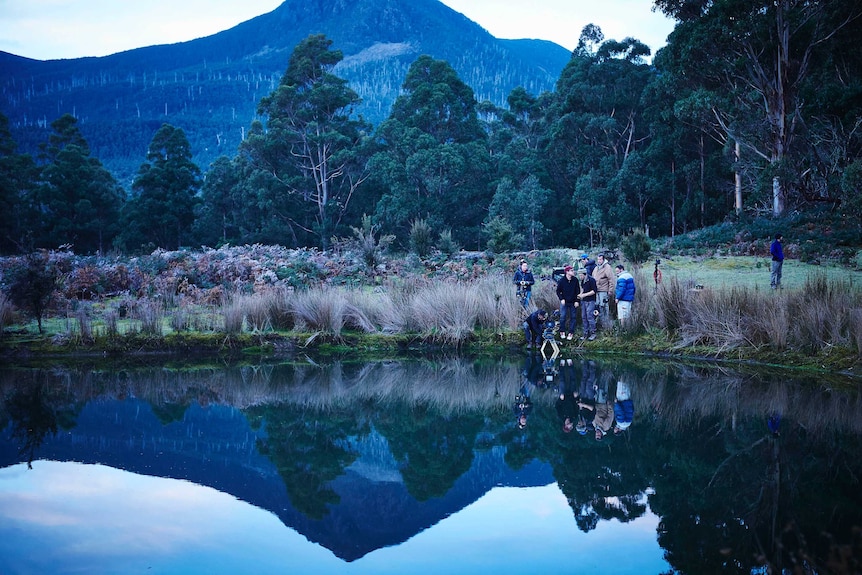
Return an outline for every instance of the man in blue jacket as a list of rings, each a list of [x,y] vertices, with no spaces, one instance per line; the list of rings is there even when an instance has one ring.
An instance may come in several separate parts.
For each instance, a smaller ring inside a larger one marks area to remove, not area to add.
[[[633,277],[630,273],[625,270],[623,264],[618,264],[615,269],[617,277],[615,295],[617,302],[618,319],[622,323],[630,317],[632,305],[635,295],[636,289]]]
[[[782,244],[783,238],[781,233],[775,235],[774,240],[770,247],[770,253],[772,258],[771,269],[771,285],[772,289],[779,289],[781,281],[784,256]]]

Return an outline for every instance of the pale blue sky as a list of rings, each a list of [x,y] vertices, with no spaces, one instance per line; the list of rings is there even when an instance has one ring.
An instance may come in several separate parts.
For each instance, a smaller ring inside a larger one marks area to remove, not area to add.
[[[275,515],[216,490],[186,481],[139,475],[100,465],[36,461],[30,470],[24,463],[0,470],[0,571],[24,573],[208,573],[262,573],[378,575],[404,573],[502,573],[611,572],[617,575],[649,575],[667,572],[669,566],[657,541],[658,517],[651,512],[628,523],[602,521],[588,534],[578,530],[571,508],[557,484],[528,488],[495,488],[468,506],[398,545],[379,549],[349,564],[284,525]]]
[[[113,0],[0,0],[0,50],[36,59],[72,58],[86,56],[101,56],[143,46],[179,42],[210,35],[275,9],[283,0],[149,0],[145,3]],[[534,38],[550,40],[572,50],[584,25],[594,23],[601,27],[606,37],[620,40],[631,35],[649,45],[654,51],[663,45],[673,26],[673,22],[652,10],[652,0],[497,0],[442,0],[445,4],[462,13],[498,38]]]

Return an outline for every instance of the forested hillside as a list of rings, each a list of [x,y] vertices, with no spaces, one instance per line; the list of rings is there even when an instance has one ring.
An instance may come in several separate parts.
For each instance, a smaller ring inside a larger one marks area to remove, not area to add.
[[[637,38],[609,39],[592,23],[580,32],[579,43],[558,74],[552,75],[553,44],[498,40],[436,2],[345,3],[329,0],[308,5],[289,1],[275,11],[216,36],[178,46],[158,47],[77,62],[79,74],[45,83],[69,62],[34,63],[7,56],[3,66],[6,106],[18,115],[0,123],[0,250],[9,253],[69,244],[81,254],[114,249],[132,253],[189,246],[257,243],[336,248],[348,240],[361,242],[371,254],[391,243],[424,257],[436,248],[448,254],[460,247],[501,252],[559,246],[619,246],[626,236],[673,237],[729,220],[739,223],[740,234],[772,234],[776,228],[820,222],[819,238],[839,252],[859,243],[862,196],[862,6],[852,0],[753,2],[730,0],[655,0],[656,7],[678,20],[667,46],[653,56]],[[113,145],[124,150],[125,179],[104,154]],[[39,101],[47,108],[22,124],[19,106]],[[299,33],[308,22],[329,22],[329,34]],[[80,93],[115,95],[78,104]],[[281,72],[261,72],[278,61]],[[39,77],[23,71],[38,64]],[[214,161],[202,161],[202,148]],[[540,84],[554,75],[551,88]]]
[[[194,161],[204,170],[220,154],[233,154],[256,115],[257,103],[277,86],[295,45],[311,33],[325,33],[345,56],[335,73],[347,80],[362,99],[354,111],[376,125],[386,117],[409,67],[418,56],[425,53],[450,62],[479,98],[502,106],[509,91],[520,85],[535,93],[551,90],[570,53],[550,42],[528,40],[516,42],[499,41],[476,24],[436,0],[371,0],[307,2],[300,0],[287,0],[276,10],[209,37],[183,43],[137,49],[105,57],[38,62],[0,52],[0,111],[9,118],[11,130],[22,151],[34,152],[50,131],[50,122],[67,113],[76,117],[94,155],[124,184],[130,183],[145,153],[148,141],[163,122],[183,128],[190,142]]]

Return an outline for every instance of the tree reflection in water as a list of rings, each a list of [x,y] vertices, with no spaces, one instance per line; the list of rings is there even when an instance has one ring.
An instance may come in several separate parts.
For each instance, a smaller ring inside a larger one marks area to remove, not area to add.
[[[267,432],[256,448],[276,465],[292,504],[311,520],[320,520],[342,503],[331,484],[358,460],[357,445],[372,433],[384,438],[407,492],[418,502],[443,497],[471,468],[480,450],[503,449],[505,463],[515,471],[537,461],[549,465],[581,531],[590,532],[602,521],[628,522],[645,514],[648,507],[661,518],[657,536],[675,573],[750,573],[768,565],[772,572],[859,573],[862,554],[862,496],[858,487],[862,468],[862,405],[856,381],[795,381],[788,374],[691,367],[658,362],[634,363],[575,360],[554,367],[555,380],[532,381],[530,424],[520,428],[512,415],[512,401],[536,369],[529,356],[526,363],[457,360],[313,364],[174,370],[0,370],[0,392],[4,401],[0,419],[26,462],[39,457],[40,446],[60,428],[72,428],[76,412],[90,400],[135,397],[149,401],[165,426],[180,419],[188,405],[224,404],[242,410],[252,427]],[[563,413],[580,417],[576,433],[560,425]],[[560,411],[557,404],[568,392],[578,404]]]

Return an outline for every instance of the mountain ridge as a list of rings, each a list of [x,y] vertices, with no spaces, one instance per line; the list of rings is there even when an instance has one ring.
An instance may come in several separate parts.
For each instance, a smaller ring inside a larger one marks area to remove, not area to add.
[[[571,54],[564,48],[546,40],[500,40],[461,14],[435,0],[358,0],[318,0],[314,2],[287,0],[276,9],[209,36],[177,43],[143,47],[106,56],[56,60],[35,60],[0,51],[0,110],[9,117],[13,135],[22,152],[34,153],[50,132],[50,122],[67,112],[75,116],[94,153],[121,182],[128,185],[143,160],[151,137],[163,122],[182,128],[189,138],[195,160],[204,171],[219,154],[233,155],[256,114],[257,103],[277,86],[296,44],[311,33],[324,33],[345,56],[334,72],[347,80],[364,101],[356,110],[375,125],[386,117],[411,63],[423,53],[449,62],[478,98],[503,106],[509,93],[518,85],[535,94],[551,90]]]

